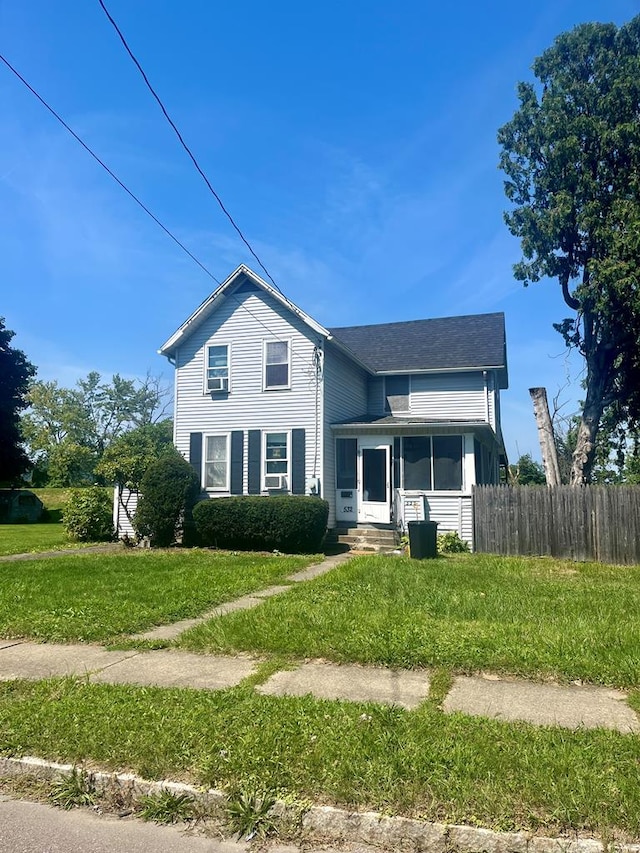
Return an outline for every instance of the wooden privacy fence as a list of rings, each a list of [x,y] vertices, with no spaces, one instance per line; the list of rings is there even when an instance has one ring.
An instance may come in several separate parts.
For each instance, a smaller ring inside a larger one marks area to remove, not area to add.
[[[640,563],[640,486],[591,486],[579,487],[559,486],[550,488],[545,486],[475,486],[473,492],[474,551],[510,555],[546,555],[583,561],[593,560],[609,563]]]

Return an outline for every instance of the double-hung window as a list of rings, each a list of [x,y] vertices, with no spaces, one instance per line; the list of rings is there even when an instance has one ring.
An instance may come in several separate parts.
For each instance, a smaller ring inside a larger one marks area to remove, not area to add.
[[[211,345],[207,346],[206,365],[205,392],[228,392],[230,371],[229,346],[225,344],[223,345]]]
[[[264,451],[264,481],[266,489],[283,489],[288,487],[289,463],[289,432],[266,432],[264,439],[265,444]]]
[[[286,389],[290,387],[290,348],[289,341],[266,341],[264,352],[264,390],[279,389]]]
[[[204,462],[204,485],[206,490],[221,491],[229,491],[229,438],[227,434],[205,435]]]

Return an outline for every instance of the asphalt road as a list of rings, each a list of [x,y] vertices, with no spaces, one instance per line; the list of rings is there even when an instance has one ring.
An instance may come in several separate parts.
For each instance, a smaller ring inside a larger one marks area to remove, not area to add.
[[[65,811],[42,804],[0,796],[0,853],[246,853],[248,845],[231,841],[220,841],[183,833],[173,826],[159,826],[133,818],[120,819],[116,817],[100,815],[88,809]]]

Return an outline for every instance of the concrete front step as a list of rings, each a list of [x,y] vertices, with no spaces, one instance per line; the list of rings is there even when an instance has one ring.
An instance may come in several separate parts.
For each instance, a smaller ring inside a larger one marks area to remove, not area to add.
[[[338,536],[339,543],[348,545],[351,550],[357,550],[377,552],[394,550],[397,547],[394,535],[392,531],[353,531],[348,534],[343,534]]]

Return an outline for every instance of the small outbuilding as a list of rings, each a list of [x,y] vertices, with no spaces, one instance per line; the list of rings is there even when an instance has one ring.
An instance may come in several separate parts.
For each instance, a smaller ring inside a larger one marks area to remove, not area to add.
[[[42,501],[31,491],[24,489],[0,489],[0,523],[35,523],[41,520],[44,509]]]

